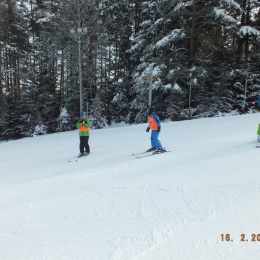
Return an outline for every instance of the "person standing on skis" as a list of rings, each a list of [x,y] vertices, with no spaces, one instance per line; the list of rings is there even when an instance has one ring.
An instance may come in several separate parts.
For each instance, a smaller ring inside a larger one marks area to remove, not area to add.
[[[80,153],[78,156],[78,157],[87,156],[90,152],[90,148],[88,143],[90,132],[90,128],[91,124],[88,118],[87,117],[86,112],[82,111],[80,120],[77,122],[76,126],[79,130],[80,142]],[[84,149],[86,150],[84,153]]]
[[[147,127],[146,132],[149,132],[150,128],[151,130],[151,148],[147,150],[147,152],[151,152],[153,151],[156,153],[160,153],[165,152],[165,149],[162,148],[162,145],[158,138],[161,129],[161,125],[160,120],[158,116],[155,112],[155,109],[151,106],[149,106],[147,110],[149,122],[149,126]]]

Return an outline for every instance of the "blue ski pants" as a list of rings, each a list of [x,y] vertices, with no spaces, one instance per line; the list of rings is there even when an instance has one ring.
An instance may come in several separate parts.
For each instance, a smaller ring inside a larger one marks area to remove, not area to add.
[[[155,130],[152,130],[151,133],[151,146],[156,148],[157,149],[161,149],[162,147],[161,143],[158,138],[159,134],[160,133]]]

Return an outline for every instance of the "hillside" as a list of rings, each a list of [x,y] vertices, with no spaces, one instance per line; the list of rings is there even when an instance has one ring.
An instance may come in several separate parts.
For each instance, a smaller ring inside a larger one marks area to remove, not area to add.
[[[146,124],[115,127],[91,131],[90,144],[93,154],[76,162],[69,163],[68,159],[72,158],[78,154],[79,137],[77,131],[66,132],[0,143],[0,259],[15,260],[25,259],[78,260],[180,260],[259,259],[260,249],[260,173],[260,149],[255,148],[257,127],[260,122],[259,114],[164,123],[159,138],[169,153],[138,159],[130,154],[150,148],[149,134],[145,132]],[[230,241],[222,241],[221,234],[230,234]]]

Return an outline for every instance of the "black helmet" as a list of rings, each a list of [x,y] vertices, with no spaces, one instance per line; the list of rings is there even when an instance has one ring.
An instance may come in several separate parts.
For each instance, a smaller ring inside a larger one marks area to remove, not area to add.
[[[155,110],[153,106],[151,104],[150,107],[149,105],[147,109],[148,111],[148,115],[153,114],[151,113],[155,112]]]

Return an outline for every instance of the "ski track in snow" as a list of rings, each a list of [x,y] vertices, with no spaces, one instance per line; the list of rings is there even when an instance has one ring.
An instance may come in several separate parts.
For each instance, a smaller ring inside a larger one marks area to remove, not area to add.
[[[145,132],[146,124],[99,130],[93,130],[90,139],[90,146],[96,152],[76,163],[67,161],[78,153],[78,132],[74,131],[7,142],[0,143],[0,211],[0,260],[34,259],[131,260],[180,260],[259,259],[260,251],[260,242],[240,242],[242,233],[251,241],[251,234],[260,234],[260,223],[259,202],[260,190],[258,169],[260,165],[259,156],[260,149],[255,148],[259,114],[224,118],[216,118],[177,122],[163,123],[160,138],[163,145],[172,152],[139,160],[131,153],[145,150],[150,146],[149,139],[150,135]],[[230,234],[233,241],[221,241],[221,234]]]

